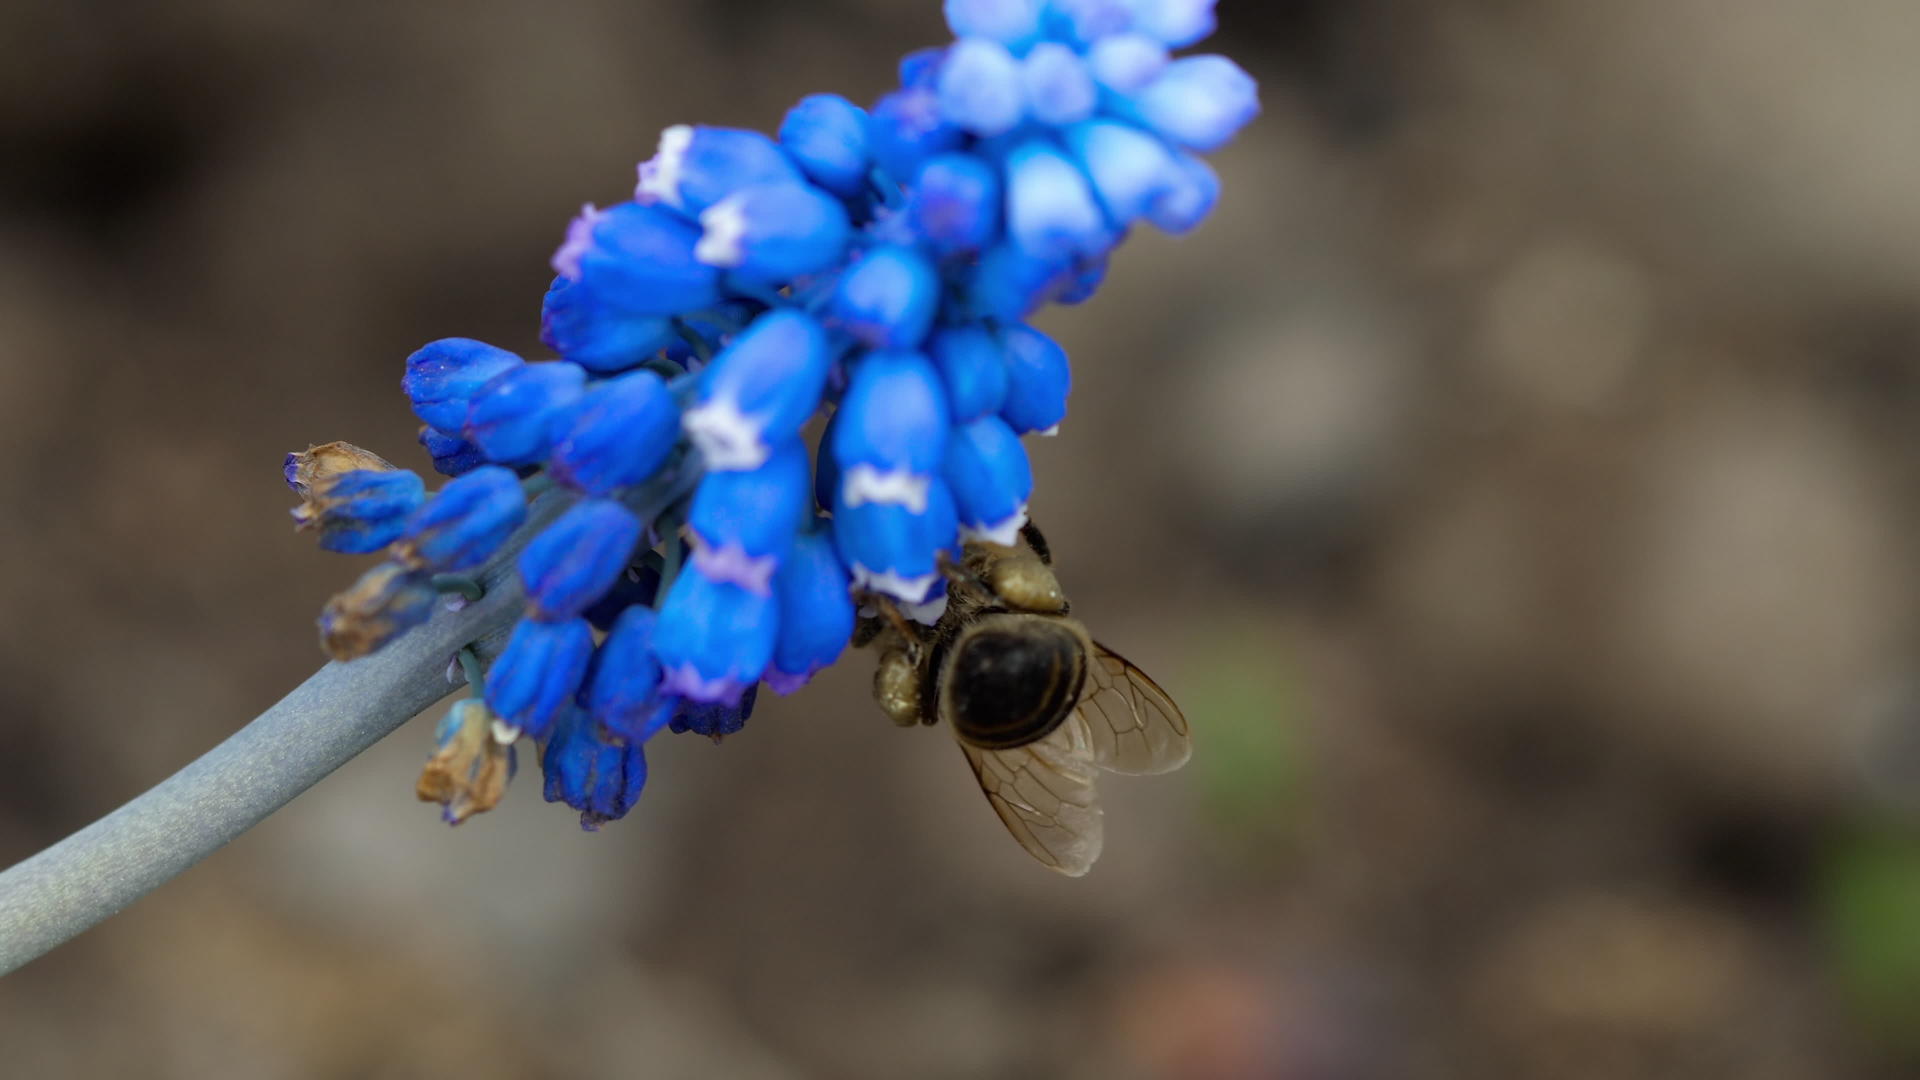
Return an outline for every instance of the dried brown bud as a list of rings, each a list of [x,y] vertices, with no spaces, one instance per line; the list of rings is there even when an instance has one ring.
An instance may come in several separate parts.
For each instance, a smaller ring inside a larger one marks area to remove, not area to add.
[[[456,704],[443,720],[435,735],[439,743],[419,777],[415,792],[421,801],[440,803],[446,822],[457,825],[472,815],[493,809],[502,799],[515,768],[513,746],[499,742],[494,735],[495,717],[482,700],[470,697]]]
[[[373,567],[347,589],[329,599],[318,621],[323,650],[335,660],[353,660],[373,652],[401,634],[430,619],[438,596],[427,573],[408,569],[396,563],[386,562]]]

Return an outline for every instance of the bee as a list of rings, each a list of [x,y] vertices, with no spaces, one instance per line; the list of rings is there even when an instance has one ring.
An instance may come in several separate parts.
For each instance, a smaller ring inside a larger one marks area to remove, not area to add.
[[[1021,847],[1049,868],[1073,877],[1085,874],[1103,849],[1102,817],[1093,785],[1098,771],[1147,775],[1175,770],[1190,758],[1190,728],[1173,699],[1139,668],[1095,640],[1076,619],[1051,567],[1051,553],[1039,531],[1028,524],[1017,548],[970,541],[958,561],[946,563],[947,607],[931,627],[909,621],[884,599],[876,602],[877,615],[864,621],[855,642],[872,645],[881,653],[873,687],[877,704],[900,726],[948,724],[990,804]]]

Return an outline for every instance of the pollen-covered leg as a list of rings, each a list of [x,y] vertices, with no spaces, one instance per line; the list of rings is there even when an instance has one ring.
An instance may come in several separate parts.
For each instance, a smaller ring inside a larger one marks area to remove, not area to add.
[[[893,648],[883,653],[876,668],[874,683],[874,698],[881,708],[896,725],[908,727],[933,720],[921,717],[921,678],[918,664],[904,648]]]

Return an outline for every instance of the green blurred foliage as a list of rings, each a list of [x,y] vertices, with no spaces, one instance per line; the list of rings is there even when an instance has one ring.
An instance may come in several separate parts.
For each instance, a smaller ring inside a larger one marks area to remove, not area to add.
[[[1305,802],[1307,762],[1302,746],[1299,683],[1286,648],[1268,631],[1249,628],[1210,637],[1184,666],[1182,707],[1194,727],[1195,753],[1190,764],[1208,833],[1225,857],[1258,865],[1284,860]]]
[[[1911,1054],[1920,1054],[1920,827],[1869,822],[1853,827],[1835,843],[1823,867],[1821,898],[1823,919],[1833,971],[1861,1018],[1892,1044]]]

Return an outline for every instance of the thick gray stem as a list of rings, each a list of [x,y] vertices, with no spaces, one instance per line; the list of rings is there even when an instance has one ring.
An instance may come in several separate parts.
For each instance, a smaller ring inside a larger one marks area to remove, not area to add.
[[[520,535],[480,578],[487,594],[458,612],[439,611],[432,620],[364,659],[327,664],[274,706],[196,761],[100,820],[0,874],[0,975],[14,970],[114,914],[238,836],[451,691],[446,675],[449,661],[462,646],[502,632],[521,614],[525,600],[509,554],[570,501],[552,494],[539,501]]]

